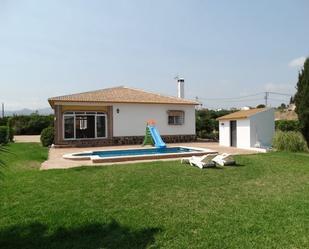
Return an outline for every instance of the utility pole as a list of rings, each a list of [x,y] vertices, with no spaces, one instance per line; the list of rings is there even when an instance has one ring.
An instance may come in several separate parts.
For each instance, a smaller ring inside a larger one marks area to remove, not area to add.
[[[4,103],[2,103],[2,118],[4,118]]]
[[[198,96],[197,95],[195,98],[195,101],[199,103],[200,105],[199,100]]]
[[[199,102],[198,95],[197,97],[196,95],[195,100],[198,104]],[[199,109],[199,104],[198,107],[195,109]]]
[[[268,102],[269,92],[265,92],[265,98],[264,96],[265,102],[265,107],[269,106],[268,105]]]
[[[200,109],[202,108],[202,102],[200,102],[198,96],[196,96],[195,99],[196,102],[199,103],[197,108]]]

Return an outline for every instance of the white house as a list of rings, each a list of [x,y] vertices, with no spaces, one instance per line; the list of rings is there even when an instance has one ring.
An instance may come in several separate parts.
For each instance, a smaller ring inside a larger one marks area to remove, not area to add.
[[[141,144],[145,135],[146,124],[149,119],[156,121],[156,125],[165,142],[185,142],[195,140],[195,107],[198,103],[190,100],[184,99],[183,85],[184,81],[180,78],[178,83],[179,97],[165,96],[137,89],[125,87],[117,87],[88,92],[55,97],[48,100],[55,113],[55,145],[86,146],[128,144]]]
[[[243,110],[229,114],[225,116],[218,118],[219,122],[219,139],[220,145],[225,146],[229,146],[246,149],[255,148],[266,148],[270,147],[272,143],[272,139],[275,131],[274,114],[274,109],[270,108],[262,108],[258,109]]]

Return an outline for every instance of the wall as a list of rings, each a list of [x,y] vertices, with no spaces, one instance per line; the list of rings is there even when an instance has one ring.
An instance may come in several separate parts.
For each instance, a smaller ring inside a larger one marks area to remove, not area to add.
[[[274,121],[275,117],[275,113],[274,109],[269,109],[269,110],[259,113],[258,113],[250,118],[251,122],[250,121],[251,132],[250,137],[251,135],[251,147],[255,147],[259,144],[263,147],[267,147],[271,146],[275,130],[275,123]]]
[[[242,149],[250,148],[250,120],[248,119],[241,119],[237,120],[237,148],[244,148]]]
[[[230,121],[222,120],[223,121],[219,121],[219,144],[222,146],[230,146]]]
[[[239,119],[241,120],[236,120],[237,124],[237,147],[240,148],[250,148],[250,120],[248,119]],[[230,135],[230,120],[221,120],[223,121],[219,121],[219,144],[222,146],[231,146]]]
[[[195,105],[174,105],[152,104],[113,104],[113,115],[114,137],[125,136],[144,136],[146,127],[147,120],[152,119],[156,120],[156,125],[161,135],[195,135]],[[184,125],[168,125],[168,117],[167,110],[181,110],[185,112],[185,116]],[[119,109],[119,113],[117,113],[117,109]]]

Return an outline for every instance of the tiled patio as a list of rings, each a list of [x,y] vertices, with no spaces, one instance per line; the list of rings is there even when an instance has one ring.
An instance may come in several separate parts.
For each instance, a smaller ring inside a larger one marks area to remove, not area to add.
[[[42,163],[41,168],[42,170],[53,169],[63,169],[82,166],[94,166],[107,165],[111,165],[111,163],[94,163],[90,160],[78,161],[68,160],[63,158],[63,155],[73,153],[85,151],[90,151],[95,150],[97,151],[102,150],[117,149],[140,148],[140,145],[126,145],[124,146],[117,146],[99,147],[77,148],[51,148],[49,152],[49,156],[48,160]],[[189,143],[169,144],[172,146],[177,146],[196,147],[209,149],[220,153],[239,154],[251,154],[258,153],[255,151],[235,148],[218,146],[220,145],[218,143],[202,142],[196,142],[194,143]],[[137,161],[132,161],[128,162],[122,162],[116,164],[138,163]],[[178,160],[176,159],[160,159],[163,160]],[[148,160],[142,161],[144,162]]]

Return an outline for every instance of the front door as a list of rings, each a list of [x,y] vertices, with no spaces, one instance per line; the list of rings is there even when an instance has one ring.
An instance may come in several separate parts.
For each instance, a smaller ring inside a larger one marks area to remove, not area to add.
[[[232,147],[237,147],[237,121],[230,121],[230,143]]]

